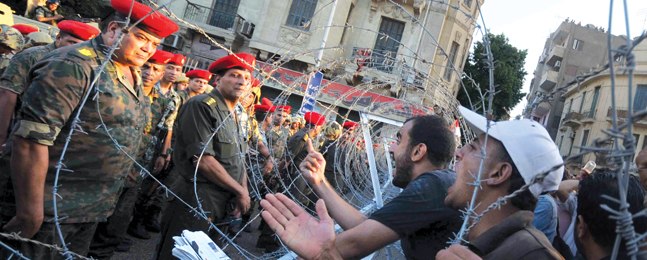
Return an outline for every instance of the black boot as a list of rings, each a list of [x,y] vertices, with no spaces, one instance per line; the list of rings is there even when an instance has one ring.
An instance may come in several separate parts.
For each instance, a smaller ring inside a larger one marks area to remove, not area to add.
[[[128,252],[130,249],[132,244],[132,240],[125,238],[124,238],[120,244],[116,247],[116,251],[119,252]]]
[[[151,238],[151,236],[146,230],[143,223],[142,222],[133,220],[127,231],[127,233],[136,238],[142,239],[146,239],[146,240]]]
[[[158,222],[159,216],[160,211],[161,213],[161,208],[155,205],[152,205],[148,207],[147,215],[143,222],[146,229],[148,231],[156,233],[159,233],[161,229],[159,221]]]

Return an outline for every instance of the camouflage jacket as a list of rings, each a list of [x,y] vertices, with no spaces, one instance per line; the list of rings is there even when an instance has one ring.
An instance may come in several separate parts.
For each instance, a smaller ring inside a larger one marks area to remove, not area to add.
[[[159,97],[166,99],[168,102],[164,111],[165,115],[167,113],[169,114],[165,121],[164,120],[163,127],[171,130],[174,128],[174,124],[177,117],[178,112],[181,105],[182,104],[181,99],[175,90],[171,87],[165,96],[161,91],[161,86],[159,82],[158,82],[153,86],[157,89],[157,93],[161,96]]]
[[[133,163],[126,154],[136,155],[142,140],[142,134],[150,113],[141,85],[141,78],[139,68],[130,67],[135,84],[131,84],[113,62],[109,62],[99,77],[94,70],[105,57],[104,52],[108,50],[99,36],[90,41],[58,49],[44,56],[31,70],[27,80],[31,82],[25,94],[20,114],[21,119],[15,129],[14,134],[33,142],[49,146],[49,164],[45,183],[44,198],[45,221],[52,221],[53,212],[52,191],[57,166],[70,130],[73,126],[73,119],[80,108],[79,129],[85,132],[74,132],[65,154],[65,158],[62,162],[66,170],[60,171],[57,204],[59,217],[67,217],[61,222],[68,223],[76,223],[104,221],[111,215],[116,205],[118,194]],[[120,151],[101,125],[103,121],[110,134],[119,145]],[[89,92],[89,98],[82,109],[79,107],[83,98]],[[90,90],[90,83],[98,76],[96,86]]]
[[[285,157],[286,148],[287,142],[290,136],[288,135],[290,134],[289,129],[282,127],[277,128],[273,128],[268,134],[268,143],[272,150],[274,158],[278,162],[282,161]]]
[[[34,19],[38,21],[39,18],[47,18],[56,16],[58,14],[57,10],[53,11],[52,11],[46,6],[38,6],[34,11]],[[42,22],[45,23],[53,25],[56,25],[56,22],[54,21],[51,21],[47,22]]]
[[[30,70],[36,62],[43,58],[42,57],[56,49],[55,43],[53,43],[43,46],[39,46],[27,49],[17,54],[12,58],[11,63],[0,77],[0,88],[14,93],[18,95],[18,99],[16,103],[15,111],[17,112],[20,108],[22,103],[22,96],[29,84],[27,81],[27,77]]]

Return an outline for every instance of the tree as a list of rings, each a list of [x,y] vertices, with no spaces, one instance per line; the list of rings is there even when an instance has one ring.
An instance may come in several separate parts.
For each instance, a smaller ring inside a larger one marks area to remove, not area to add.
[[[510,116],[506,114],[527,94],[521,92],[524,80],[527,73],[524,68],[525,60],[527,54],[527,50],[520,50],[508,43],[508,39],[504,34],[496,35],[488,33],[490,40],[490,47],[495,62],[494,77],[494,84],[498,93],[494,96],[493,105],[493,114],[496,121]],[[485,102],[486,108],[488,104],[487,93],[489,89],[489,70],[488,72],[486,49],[482,42],[477,42],[473,52],[469,57],[463,71],[473,79],[479,86],[482,93],[486,96]],[[462,80],[467,92],[463,91],[459,91],[457,98],[462,105],[469,107],[468,95],[471,100],[474,107],[480,108],[475,112],[482,113],[481,98],[476,86],[465,76]]]

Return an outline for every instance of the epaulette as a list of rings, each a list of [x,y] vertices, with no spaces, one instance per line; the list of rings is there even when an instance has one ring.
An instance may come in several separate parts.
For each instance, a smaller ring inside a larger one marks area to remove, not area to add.
[[[304,141],[307,141],[309,137],[309,136],[307,133],[304,137]]]
[[[70,55],[77,57],[78,57],[85,60],[89,60],[96,57],[97,55],[95,51],[92,47],[86,46],[70,51]]]
[[[202,101],[203,102],[210,106],[212,108],[214,108],[216,106],[217,102],[213,97],[209,96],[205,97]]]

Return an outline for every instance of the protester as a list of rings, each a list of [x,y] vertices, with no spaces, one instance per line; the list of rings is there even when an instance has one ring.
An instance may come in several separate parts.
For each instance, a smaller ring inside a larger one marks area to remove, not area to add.
[[[22,103],[23,94],[28,86],[28,73],[35,63],[47,54],[59,48],[90,40],[101,32],[94,27],[80,22],[72,21],[64,21],[59,24],[60,31],[54,42],[44,46],[23,51],[15,55],[11,63],[0,77],[0,146],[5,143],[12,128],[17,115]]]
[[[197,207],[196,195],[201,199],[201,208],[213,224],[221,224],[227,215],[238,218],[249,209],[250,200],[242,154],[247,148],[241,137],[237,119],[234,115],[234,107],[240,98],[249,88],[256,60],[252,54],[241,53],[224,57],[211,64],[208,71],[215,74],[216,88],[211,93],[199,95],[188,100],[180,110],[176,127],[177,140],[174,146],[174,159],[178,164],[179,170],[184,180],[177,191],[180,198],[193,207]],[[162,229],[155,255],[155,259],[176,259],[171,253],[175,243],[173,237],[185,230],[201,230],[210,235],[213,241],[219,241],[216,231],[210,228],[210,222],[195,219],[195,212],[191,212],[183,203],[176,199],[164,212],[162,220]],[[210,141],[215,129],[218,130]],[[229,211],[230,206],[233,211]]]
[[[388,149],[396,159],[396,168],[393,181],[394,186],[404,188],[403,192],[372,215],[368,219],[339,196],[325,177],[325,167],[328,162],[310,146],[308,155],[300,166],[302,173],[323,201],[317,202],[317,212],[321,221],[315,220],[293,202],[280,194],[266,196],[267,200],[261,202],[265,210],[263,217],[289,248],[306,259],[312,259],[319,255],[338,254],[342,258],[360,258],[399,239],[407,259],[428,259],[446,246],[449,237],[459,229],[461,222],[460,213],[446,207],[444,201],[447,189],[454,182],[455,174],[445,169],[453,158],[454,152],[454,139],[446,121],[438,116],[421,116],[408,119],[397,134],[398,141]],[[335,239],[331,221],[324,204],[328,207],[333,218],[345,231],[338,235]],[[295,233],[285,232],[296,226],[303,226]],[[333,243],[327,246],[326,237],[332,234]]]
[[[570,221],[567,227],[568,227],[563,237],[563,240],[570,249],[570,255],[574,257],[578,255],[578,249],[575,240],[575,230],[576,226],[575,223],[577,219],[577,192],[579,181],[590,174],[590,173],[583,168],[580,171],[578,176],[574,179],[562,181],[559,186],[559,188],[555,194],[558,199],[557,202],[558,207],[562,208],[567,213],[571,216]]]
[[[143,4],[126,0],[112,0],[111,4],[118,13],[102,22],[100,35],[90,41],[52,51],[35,64],[30,71],[27,81],[31,82],[25,94],[18,124],[13,132],[13,146],[10,169],[7,151],[3,153],[0,168],[0,186],[4,191],[0,200],[4,203],[2,220],[4,232],[19,232],[20,236],[48,244],[60,244],[59,237],[64,238],[69,250],[82,255],[87,254],[91,239],[99,222],[105,221],[113,212],[117,197],[129,169],[134,165],[128,154],[136,154],[149,113],[140,83],[139,69],[154,53],[161,40],[179,29],[178,25],[161,13],[148,14],[154,10]],[[5,241],[11,246],[18,249],[29,258],[54,258],[59,252],[31,243],[12,241]],[[125,17],[130,14],[134,21],[143,20],[128,31],[101,74],[95,74],[95,69],[104,58],[105,53],[116,41],[123,29]],[[94,80],[96,88],[101,90],[81,108],[82,100]],[[83,130],[83,134],[74,132],[73,145],[67,146],[66,141],[71,129]],[[52,191],[57,173],[57,211],[54,206]],[[14,215],[5,215],[12,205],[16,208]],[[59,164],[64,148],[66,158],[71,158]],[[0,254],[5,258],[12,253],[3,250]],[[81,120],[73,120],[78,110]],[[59,218],[53,218],[56,210]],[[63,167],[59,172],[56,167]]]
[[[532,223],[533,226],[544,233],[544,234],[552,244],[557,232],[558,218],[558,212],[557,205],[554,199],[551,194],[543,194],[539,196],[538,201],[536,207],[534,211],[534,219]]]

